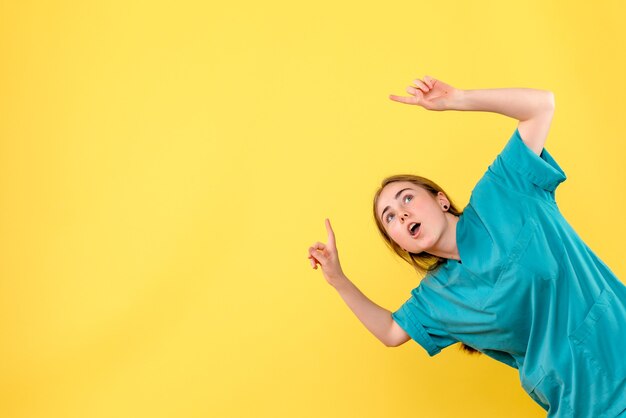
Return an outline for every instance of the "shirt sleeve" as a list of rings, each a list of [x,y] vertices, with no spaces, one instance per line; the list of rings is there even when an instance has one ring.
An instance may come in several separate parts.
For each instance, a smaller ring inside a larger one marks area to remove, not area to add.
[[[523,141],[518,129],[516,128],[513,134],[501,152],[487,170],[487,174],[495,178],[495,180],[516,191],[538,198],[554,201],[555,190],[559,184],[566,180],[567,176],[545,147],[539,156],[532,151]]]
[[[434,319],[420,299],[421,296],[419,287],[413,290],[411,297],[392,314],[392,318],[405,330],[410,337],[424,348],[430,356],[436,355],[444,348],[458,341],[450,336]]]

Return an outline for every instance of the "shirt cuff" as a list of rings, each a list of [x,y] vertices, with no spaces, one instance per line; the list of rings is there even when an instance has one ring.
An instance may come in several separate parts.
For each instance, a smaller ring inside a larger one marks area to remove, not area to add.
[[[441,350],[436,344],[426,331],[413,312],[412,312],[410,307],[405,302],[397,311],[392,313],[392,317],[407,333],[411,338],[422,346],[428,353],[431,356],[438,354]]]
[[[517,127],[500,155],[508,165],[514,168],[520,175],[524,176],[536,185],[550,192],[554,191],[559,184],[568,178],[562,169],[547,150],[543,148],[540,156],[534,153],[523,141]]]

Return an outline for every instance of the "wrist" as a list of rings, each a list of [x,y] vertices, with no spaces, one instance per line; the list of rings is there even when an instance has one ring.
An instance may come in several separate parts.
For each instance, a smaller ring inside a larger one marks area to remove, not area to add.
[[[465,110],[464,103],[465,105],[467,91],[462,89],[455,89],[451,93],[447,103],[446,110]]]
[[[349,279],[344,275],[343,274],[339,276],[333,279],[332,278],[331,284],[335,289],[339,291],[343,289],[345,289],[345,287],[351,283]]]

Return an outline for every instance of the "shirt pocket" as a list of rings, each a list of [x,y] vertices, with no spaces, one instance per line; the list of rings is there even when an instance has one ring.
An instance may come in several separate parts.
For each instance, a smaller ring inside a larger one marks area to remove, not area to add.
[[[537,223],[531,218],[527,218],[523,224],[519,232],[515,238],[514,243],[509,251],[499,264],[490,293],[483,301],[481,305],[481,309],[485,309],[488,305],[495,305],[506,304],[509,293],[508,288],[516,284],[516,280],[529,280],[528,273],[521,268],[518,262],[526,250],[537,229]]]
[[[561,270],[561,260],[565,252],[565,247],[558,233],[552,224],[544,224],[539,220],[529,219],[525,222],[535,224],[526,228],[531,232],[523,251],[520,251],[515,261],[519,265],[523,266],[526,271],[533,277],[550,281],[555,280],[559,277]]]
[[[562,260],[565,253],[565,248],[553,226],[533,217],[526,217],[507,253],[501,258],[490,282],[492,286],[489,290],[489,295],[481,300],[480,308],[484,309],[505,306],[511,307],[516,303],[524,303],[523,298],[530,297],[531,293],[542,292],[543,289],[553,286],[560,275],[562,270]]]
[[[582,366],[588,370],[596,372],[613,381],[624,381],[626,377],[626,363],[624,359],[624,350],[626,346],[626,308],[623,303],[618,303],[614,294],[610,289],[605,287],[598,296],[583,320],[569,335],[577,362],[583,362]]]
[[[528,217],[524,222],[511,249],[502,263],[496,282],[496,287],[510,280],[532,280],[536,278],[547,280],[554,280],[559,277],[561,266],[561,259],[566,250],[556,231],[547,225],[542,225],[540,220]]]

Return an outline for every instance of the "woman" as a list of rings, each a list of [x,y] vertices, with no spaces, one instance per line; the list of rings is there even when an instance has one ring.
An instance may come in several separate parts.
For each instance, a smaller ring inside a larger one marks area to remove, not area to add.
[[[468,352],[480,352],[519,370],[522,387],[552,417],[626,417],[626,287],[580,238],[561,214],[555,200],[555,189],[567,176],[544,147],[554,110],[554,98],[552,92],[530,89],[459,90],[439,80],[427,76],[407,88],[410,97],[389,96],[394,101],[421,106],[430,110],[471,110],[496,112],[519,120],[517,129],[472,191],[469,203],[461,213],[437,184],[420,176],[402,175],[386,178],[374,198],[374,218],[380,232],[390,248],[425,276],[406,302],[393,313],[373,303],[345,276],[340,265],[333,231],[327,218],[328,243],[315,243],[308,249],[312,267],[321,266],[324,276],[368,329],[387,346],[398,346],[412,338],[432,356],[451,344],[458,343]]]

